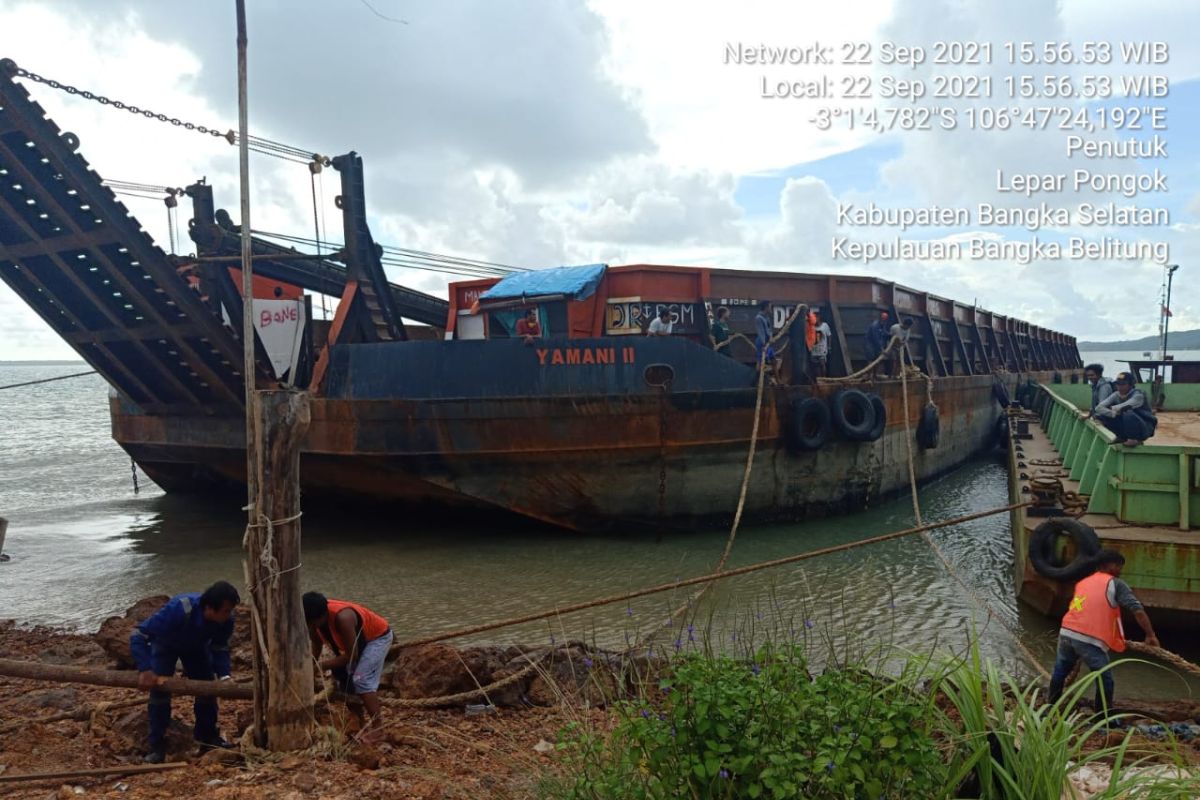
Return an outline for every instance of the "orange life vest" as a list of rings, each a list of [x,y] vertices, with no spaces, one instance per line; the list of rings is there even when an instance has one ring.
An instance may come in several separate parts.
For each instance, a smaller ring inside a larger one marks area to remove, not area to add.
[[[1114,652],[1122,652],[1126,649],[1119,607],[1113,607],[1107,600],[1107,590],[1114,576],[1101,572],[1097,572],[1077,583],[1069,608],[1062,621],[1062,627],[1091,637],[1103,642]]]
[[[349,608],[357,614],[361,623],[361,634],[363,643],[379,638],[388,632],[389,626],[384,618],[372,611],[360,605],[351,602],[332,599],[327,599],[328,620],[326,624],[317,629],[322,640],[340,653],[348,652],[350,648],[340,637],[335,619],[342,610]]]
[[[816,331],[817,320],[816,316],[813,312],[809,312],[806,318],[805,339],[807,349],[811,350],[816,343],[817,339],[817,329]]]

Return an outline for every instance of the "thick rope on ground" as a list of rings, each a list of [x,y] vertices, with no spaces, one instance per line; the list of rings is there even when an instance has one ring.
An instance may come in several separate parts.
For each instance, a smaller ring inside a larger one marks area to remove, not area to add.
[[[519,671],[487,685],[450,695],[421,698],[381,698],[381,703],[387,707],[408,708],[425,708],[449,705],[477,697],[487,695],[521,680],[538,668],[546,659],[560,648],[552,648],[543,653]]]

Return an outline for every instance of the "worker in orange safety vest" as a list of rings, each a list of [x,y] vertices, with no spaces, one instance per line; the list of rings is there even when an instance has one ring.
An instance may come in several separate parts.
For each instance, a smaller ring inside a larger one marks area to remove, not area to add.
[[[1080,659],[1094,672],[1103,670],[1097,689],[1095,710],[1105,714],[1112,704],[1114,685],[1112,671],[1105,669],[1109,664],[1110,652],[1124,652],[1125,640],[1121,620],[1121,608],[1129,610],[1146,635],[1145,643],[1157,647],[1159,642],[1143,606],[1133,594],[1128,584],[1119,578],[1126,559],[1116,550],[1104,549],[1094,557],[1096,572],[1077,583],[1067,612],[1063,618],[1059,634],[1057,657],[1049,687],[1048,699],[1052,703],[1061,697],[1065,680]]]

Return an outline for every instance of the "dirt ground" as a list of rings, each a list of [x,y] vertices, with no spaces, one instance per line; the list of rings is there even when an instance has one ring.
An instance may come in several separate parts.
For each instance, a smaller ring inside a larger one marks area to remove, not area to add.
[[[611,726],[614,716],[583,703],[498,708],[488,713],[468,716],[464,705],[434,710],[387,708],[380,741],[372,745],[354,743],[357,723],[340,702],[318,706],[318,743],[305,753],[285,755],[264,753],[249,747],[199,756],[191,739],[191,699],[175,698],[173,726],[168,737],[168,761],[186,761],[186,766],[158,773],[0,783],[0,797],[48,799],[84,797],[155,798],[198,797],[229,800],[270,797],[297,800],[308,798],[513,799],[535,797],[538,778],[555,765],[550,746],[564,726],[574,721],[603,731]],[[15,775],[141,764],[146,732],[146,710],[137,691],[84,685],[68,685],[0,677],[0,779]],[[21,628],[11,621],[0,621],[0,657],[56,664],[112,668],[112,637],[70,634],[43,628]],[[433,649],[397,665],[397,677],[382,696],[408,690],[421,697],[455,691],[459,685],[440,681],[452,671],[446,654]],[[1142,703],[1127,700],[1121,706],[1167,722],[1200,720],[1200,702]],[[236,740],[251,722],[250,701],[220,701],[220,727],[227,739]],[[124,703],[126,707],[102,709],[84,718],[42,722],[46,717],[80,709],[95,710],[97,703]],[[1200,764],[1200,738],[1179,746],[1189,764]],[[524,695],[547,702],[545,687],[527,686]],[[1142,738],[1136,744],[1150,750],[1161,746]],[[1095,748],[1105,744],[1096,736]]]
[[[501,708],[486,714],[467,716],[463,705],[443,710],[388,709],[381,741],[375,746],[338,742],[328,728],[356,728],[352,718],[339,703],[318,712],[323,742],[304,754],[282,756],[262,753],[226,758],[225,752],[199,758],[191,741],[191,700],[183,697],[174,700],[175,723],[169,737],[168,761],[187,761],[189,766],[153,774],[51,780],[34,783],[0,783],[1,797],[25,798],[86,797],[157,798],[202,797],[217,800],[270,797],[277,798],[520,798],[532,796],[539,775],[554,755],[541,752],[563,726],[584,716],[603,726],[604,712],[555,707]],[[80,685],[64,685],[0,677],[0,778],[26,773],[77,770],[141,763],[146,726],[145,706],[107,710],[88,719],[38,723],[40,718],[105,702],[122,702],[139,699],[135,691]],[[112,661],[90,636],[66,634],[46,629],[26,629],[0,622],[0,657],[85,666],[112,667]],[[250,720],[250,701],[221,701],[220,726],[226,738],[236,738]]]

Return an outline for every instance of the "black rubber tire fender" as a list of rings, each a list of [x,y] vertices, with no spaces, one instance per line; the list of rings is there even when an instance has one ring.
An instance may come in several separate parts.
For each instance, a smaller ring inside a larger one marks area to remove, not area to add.
[[[998,419],[995,428],[995,447],[1007,450],[1009,445],[1010,437],[1010,425],[1009,420],[1006,414],[1002,414]]]
[[[788,442],[794,450],[801,451],[818,450],[828,442],[832,433],[830,410],[824,401],[816,396],[794,400],[791,405],[790,423],[788,427]]]
[[[865,441],[876,441],[881,438],[885,430],[887,421],[887,412],[886,407],[881,397],[877,394],[872,393],[867,395],[875,414],[874,424]]]
[[[1028,557],[1036,572],[1044,577],[1065,582],[1075,582],[1093,573],[1095,569],[1093,559],[1101,548],[1099,538],[1091,527],[1073,518],[1055,517],[1042,522],[1034,531],[1028,546]],[[1069,536],[1074,542],[1076,553],[1073,559],[1065,565],[1055,564],[1057,538],[1061,535]]]
[[[922,449],[937,449],[940,437],[940,420],[936,406],[928,404],[923,409],[916,433],[916,439]]]
[[[856,389],[844,389],[835,393],[831,399],[830,410],[834,425],[843,436],[853,441],[869,441],[871,433],[875,426],[875,411],[870,399],[864,392]]]
[[[1010,404],[1010,396],[1008,391],[1004,384],[998,381],[993,384],[993,395],[1002,408],[1007,408]]]

